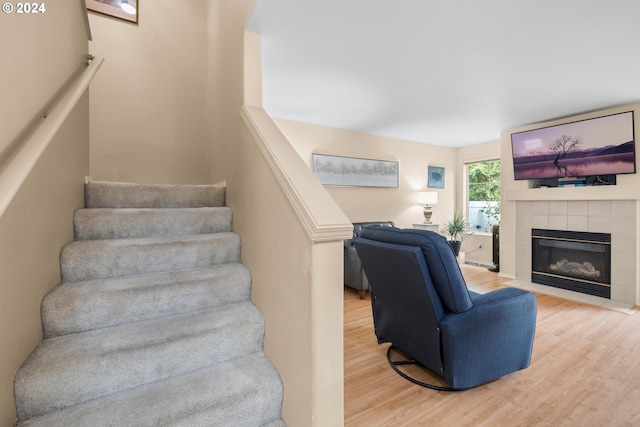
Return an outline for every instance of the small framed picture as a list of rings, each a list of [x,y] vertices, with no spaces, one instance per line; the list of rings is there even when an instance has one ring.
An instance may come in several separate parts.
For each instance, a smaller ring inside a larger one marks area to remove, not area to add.
[[[134,23],[138,23],[138,4],[139,0],[85,0],[88,11],[94,12],[126,21]]]
[[[428,166],[428,188],[444,188],[445,180],[445,171],[444,167]]]

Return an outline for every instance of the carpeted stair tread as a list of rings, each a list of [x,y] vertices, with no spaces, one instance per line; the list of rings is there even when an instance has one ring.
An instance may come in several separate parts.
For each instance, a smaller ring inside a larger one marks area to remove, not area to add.
[[[232,218],[231,209],[227,207],[207,207],[203,208],[178,208],[156,209],[142,208],[136,209],[130,208],[124,209],[101,208],[95,209],[82,209],[75,212],[74,219],[75,240],[87,240],[150,237],[155,236],[172,236],[188,234],[200,234],[231,231],[231,224]]]
[[[177,208],[200,207],[216,207],[225,205],[225,187],[212,185],[166,185],[95,181],[91,181],[85,185],[85,207],[90,208]]]
[[[264,331],[264,322],[261,312],[250,302],[242,302],[191,313],[171,316],[108,328],[57,337],[43,340],[18,370],[15,380],[15,391],[18,419],[22,420],[142,385],[151,383],[262,350]]]
[[[280,417],[280,406],[282,398],[282,385],[278,375],[269,359],[261,351],[247,356],[171,378],[167,380],[142,386],[100,399],[87,402],[17,424],[18,427],[116,426],[139,427],[172,426],[207,427],[262,426],[285,426]]]
[[[240,240],[237,234],[230,232],[222,232],[209,234],[147,238],[77,241],[68,244],[61,250],[61,273],[63,282],[89,280],[192,268],[197,268],[240,261]]]
[[[250,298],[251,277],[248,269],[242,263],[231,263],[204,268],[75,282],[65,282],[55,288],[44,298],[41,309],[43,328],[45,338],[101,328],[174,314],[190,312],[207,308],[246,300]]]
[[[45,338],[24,362],[15,375],[14,390],[19,426],[239,426],[285,427],[280,415],[283,392],[282,383],[273,365],[263,352],[265,327],[263,315],[250,300],[251,274],[240,261],[241,242],[239,236],[231,231],[232,213],[225,205],[225,188],[216,186],[188,186],[115,183],[94,181],[85,185],[85,209],[77,210],[74,216],[75,241],[62,248],[60,255],[61,284],[43,298],[41,310]]]

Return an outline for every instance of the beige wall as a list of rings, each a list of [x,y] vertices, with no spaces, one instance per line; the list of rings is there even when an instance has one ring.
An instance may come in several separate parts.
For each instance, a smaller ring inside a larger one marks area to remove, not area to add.
[[[228,176],[228,190],[234,210],[234,228],[243,238],[242,260],[252,271],[252,299],[265,315],[266,323],[265,350],[278,369],[284,384],[283,418],[288,425],[315,426],[343,426],[343,283],[342,276],[343,240],[351,235],[351,224],[263,110],[254,108],[251,113],[258,122],[251,134],[244,129],[241,148],[242,155],[233,171]]]
[[[93,38],[89,49],[93,55],[105,58],[105,62],[91,86],[91,176],[95,180],[177,184],[196,184],[207,183],[206,107],[207,57],[207,0],[193,0],[177,2],[170,0],[156,0],[141,4],[138,25],[92,13],[89,14]]]
[[[310,340],[311,332],[310,316],[311,294],[305,285],[311,281],[312,253],[304,232],[287,200],[248,131],[245,131],[242,141],[242,155],[235,164],[237,172],[226,175],[230,200],[234,210],[234,230],[242,236],[242,260],[252,271],[252,299],[262,311],[266,319],[265,350],[276,366],[285,384],[283,414],[289,425],[312,425],[307,423],[293,423],[294,418],[299,421],[304,419],[302,414],[310,414],[312,397],[309,385],[312,365]],[[296,406],[288,406],[295,401]],[[282,340],[283,335],[288,337]]]
[[[438,193],[438,204],[433,207],[432,223],[442,224],[452,213],[456,205],[454,190],[456,186],[456,153],[455,149],[367,134],[284,120],[276,119],[276,123],[287,137],[305,163],[311,167],[312,153],[395,161],[399,162],[399,188],[351,187],[325,187],[352,222],[392,220],[398,227],[411,228],[413,223],[424,223],[423,208],[417,204],[417,191],[434,191]],[[428,165],[445,167],[445,189],[427,189],[427,169]]]
[[[325,187],[352,222],[391,220],[399,227],[410,228],[413,223],[423,222],[422,207],[416,204],[415,192],[419,190],[439,192],[438,204],[433,209],[432,223],[444,224],[455,210],[463,209],[466,196],[466,163],[500,158],[500,141],[493,142],[455,149],[367,134],[284,120],[276,119],[276,123],[294,146],[300,156],[311,168],[311,155],[315,153],[399,161],[400,188]],[[470,252],[465,257],[467,262],[492,265],[492,235],[485,233],[474,233],[463,243],[462,252]],[[426,187],[428,165],[445,167],[445,189],[430,189]],[[483,248],[477,249],[481,243]]]
[[[501,245],[500,258],[500,265],[501,275],[510,278],[515,278],[516,266],[516,223],[515,219],[516,209],[516,201],[509,198],[507,194],[516,194],[524,192],[535,192],[540,190],[529,189],[529,181],[515,181],[514,177],[511,144],[511,133],[518,132],[580,120],[586,119],[633,110],[635,117],[635,136],[640,135],[640,126],[637,121],[640,116],[640,104],[635,103],[630,105],[598,111],[530,125],[518,128],[506,130],[501,133],[501,216],[500,241]],[[624,198],[627,193],[630,199],[635,199],[637,189],[640,184],[640,173],[617,176],[617,185],[611,191],[619,198]],[[562,196],[554,191],[568,190],[573,200],[576,200],[574,191],[579,191],[581,200],[590,200],[590,194],[597,194],[596,198],[602,200],[602,188],[593,188],[586,187],[577,189],[550,189],[553,193],[554,200],[561,200]]]
[[[13,396],[13,382],[16,370],[42,338],[40,304],[44,295],[60,282],[59,263],[59,252],[62,246],[73,239],[72,220],[73,211],[83,205],[83,179],[89,169],[88,136],[88,118],[89,99],[85,94],[58,132],[5,212],[0,218],[0,426],[13,426],[15,422],[15,404]],[[0,54],[3,59],[0,64],[0,113],[3,118],[0,128],[0,152],[13,145],[19,145],[39,115],[68,82],[84,68],[88,49],[87,36],[81,1],[46,2],[46,13],[39,15],[22,16],[14,14],[3,14],[0,20]],[[0,163],[7,158],[0,154]]]
[[[500,141],[480,144],[467,147],[463,147],[456,150],[456,174],[458,178],[456,182],[456,203],[457,209],[464,210],[464,202],[467,198],[467,175],[466,164],[471,163],[490,160],[500,159]],[[492,265],[493,253],[493,249],[492,234],[475,232],[464,241],[461,251],[465,252],[465,261],[469,263],[475,263],[485,265]],[[482,245],[481,249],[478,248]]]
[[[253,8],[256,0],[209,0],[208,5],[208,139],[210,146],[210,182],[227,181],[227,204],[234,209],[233,229],[240,234],[243,243],[242,260],[252,271],[252,299],[264,314],[266,321],[265,350],[276,366],[284,382],[283,419],[290,426],[341,426],[343,422],[342,303],[342,240],[350,231],[334,236],[332,241],[314,243],[308,234],[309,223],[301,220],[291,201],[291,191],[311,197],[311,201],[334,207],[333,202],[313,178],[292,149],[268,118],[270,137],[274,137],[287,155],[271,161],[284,162],[278,176],[274,175],[273,164],[269,163],[248,128],[242,124],[239,114],[244,100],[244,78],[248,79],[252,94],[250,104],[260,107],[260,73],[256,69],[260,63],[260,37],[251,37],[255,50],[247,56],[252,60],[248,73],[244,72],[244,51],[245,33],[242,27]],[[284,189],[281,181],[291,167],[304,177],[289,183],[295,187],[306,183],[312,190]],[[327,219],[331,229],[341,222]],[[324,193],[324,197],[312,197],[316,192]],[[326,230],[328,225],[321,222],[318,226]],[[346,218],[340,213],[340,218],[350,227]]]
[[[214,183],[225,179],[234,164],[231,160],[236,159],[239,141],[241,137],[238,122],[240,109],[243,103],[243,74],[244,26],[257,0],[208,0],[207,18],[208,22],[207,38],[208,42],[207,125],[207,140],[209,144],[209,180]]]
[[[79,72],[84,63],[87,49],[87,36],[79,0],[59,2],[46,2],[46,13],[30,15],[10,14],[2,13],[0,21],[0,52],[3,58],[0,62],[0,123],[0,165],[5,159],[8,149],[13,148],[25,135],[35,120],[40,118],[45,109],[65,86],[73,75]]]
[[[13,380],[17,369],[42,338],[40,304],[45,294],[60,283],[59,254],[62,246],[73,240],[73,211],[84,206],[84,177],[88,172],[89,158],[88,139],[89,131],[88,96],[85,95],[43,155],[10,206],[0,220],[0,355],[0,426],[12,426],[15,421],[15,404],[13,398]]]

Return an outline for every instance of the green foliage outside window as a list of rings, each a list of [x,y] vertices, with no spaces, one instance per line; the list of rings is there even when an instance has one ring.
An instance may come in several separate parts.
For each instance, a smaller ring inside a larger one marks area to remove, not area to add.
[[[500,160],[489,161],[469,164],[469,201],[500,201]]]
[[[500,215],[500,160],[492,160],[483,162],[473,163],[468,165],[468,202],[484,202],[481,208],[475,211],[486,217],[482,224],[475,223],[480,231],[489,231],[491,225],[499,223]],[[473,217],[471,205],[477,206],[479,203],[470,203],[469,218]]]

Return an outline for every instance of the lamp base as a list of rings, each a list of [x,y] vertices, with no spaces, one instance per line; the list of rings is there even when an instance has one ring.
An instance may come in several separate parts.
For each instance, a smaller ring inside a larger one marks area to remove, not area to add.
[[[432,224],[431,219],[432,215],[432,211],[430,206],[426,206],[425,205],[423,214],[425,219],[424,224]]]

